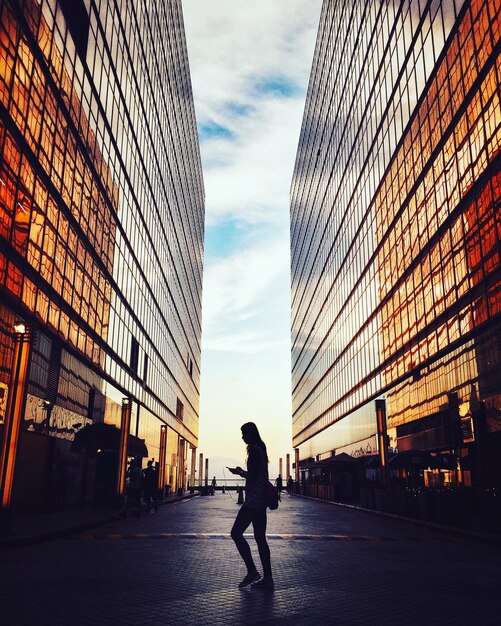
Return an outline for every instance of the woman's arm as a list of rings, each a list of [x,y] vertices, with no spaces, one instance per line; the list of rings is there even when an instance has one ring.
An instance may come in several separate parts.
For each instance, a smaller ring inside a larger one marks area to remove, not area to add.
[[[258,480],[260,477],[262,468],[267,462],[263,451],[254,447],[250,447],[247,462],[247,471],[242,469],[241,467],[236,467],[235,472],[245,479]]]
[[[249,453],[247,463],[247,469],[248,469],[246,477],[252,480],[260,480],[262,476],[264,469],[266,465],[266,460],[264,452],[259,448],[253,447],[249,449]]]

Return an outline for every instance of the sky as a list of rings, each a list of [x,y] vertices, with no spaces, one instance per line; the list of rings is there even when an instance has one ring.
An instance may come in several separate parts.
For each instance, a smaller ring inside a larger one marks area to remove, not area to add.
[[[206,198],[205,248],[202,317],[202,359],[199,452],[209,459],[209,475],[229,477],[222,467],[245,464],[245,447],[241,439],[240,426],[247,421],[255,421],[268,448],[270,478],[278,474],[278,461],[289,453],[293,462],[291,415],[289,194],[321,7],[321,0],[183,0],[182,4],[201,151]]]

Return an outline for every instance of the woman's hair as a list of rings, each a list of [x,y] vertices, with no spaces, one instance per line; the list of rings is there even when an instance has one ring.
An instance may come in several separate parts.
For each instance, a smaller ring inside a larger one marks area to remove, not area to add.
[[[248,440],[247,447],[247,452],[249,456],[251,446],[258,446],[263,448],[268,462],[267,452],[265,444],[261,438],[257,427],[255,423],[251,422],[247,422],[241,426],[241,430]]]

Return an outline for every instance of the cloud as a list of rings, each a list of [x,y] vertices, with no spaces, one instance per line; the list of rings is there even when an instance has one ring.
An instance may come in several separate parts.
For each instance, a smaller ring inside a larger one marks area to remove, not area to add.
[[[284,99],[274,96],[263,100],[253,114],[240,119],[238,126],[229,127],[234,137],[234,141],[212,141],[202,146],[202,154],[207,201],[206,212],[208,225],[229,219],[238,219],[252,224],[288,221],[289,206],[288,197],[298,139],[303,103],[302,98]]]
[[[192,80],[195,93],[198,120],[214,119],[225,110],[220,106],[227,101],[241,102],[252,99],[253,91],[251,87],[257,79],[263,80],[280,77],[284,81],[303,86],[307,85],[312,60],[312,48],[318,23],[320,0],[252,0],[213,0],[206,2],[199,0],[182,0]]]
[[[205,454],[225,456],[224,450],[241,447],[239,426],[250,419],[258,424],[268,446],[271,460],[290,451],[291,431],[289,193],[322,0],[182,0],[191,76],[200,139],[206,197],[206,218],[204,272],[200,440]]]
[[[233,218],[253,224],[274,222],[278,219],[288,219],[288,195],[295,157],[321,2],[317,0],[306,3],[301,0],[254,0],[251,4],[246,0],[222,0],[207,2],[184,0],[183,7],[192,80],[200,136],[206,194],[206,219],[208,226]]]
[[[203,349],[237,352],[249,352],[266,351],[270,346],[281,345],[289,346],[289,327],[283,325],[284,315],[288,320],[289,304],[289,271],[287,250],[284,250],[284,241],[270,241],[265,245],[253,245],[244,250],[217,261],[206,268],[204,280],[203,313],[204,330]]]

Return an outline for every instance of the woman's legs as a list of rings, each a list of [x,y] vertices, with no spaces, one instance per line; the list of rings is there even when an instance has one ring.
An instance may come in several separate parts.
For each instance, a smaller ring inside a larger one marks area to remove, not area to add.
[[[259,553],[263,568],[263,577],[266,579],[272,579],[271,565],[270,550],[266,538],[267,515],[265,507],[262,509],[257,509],[253,510],[252,523],[253,521],[254,536],[258,547]]]
[[[253,560],[248,542],[244,539],[243,534],[253,520],[253,511],[243,506],[242,506],[236,518],[231,531],[231,536],[234,541],[239,552],[244,561],[249,573],[255,572],[256,568]]]

